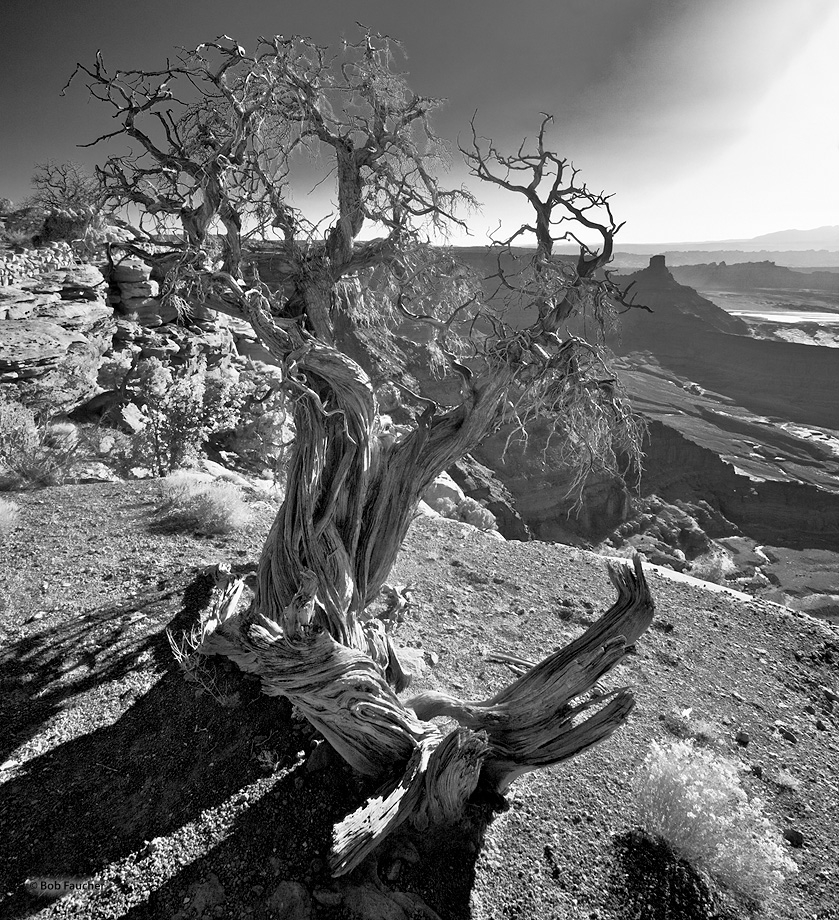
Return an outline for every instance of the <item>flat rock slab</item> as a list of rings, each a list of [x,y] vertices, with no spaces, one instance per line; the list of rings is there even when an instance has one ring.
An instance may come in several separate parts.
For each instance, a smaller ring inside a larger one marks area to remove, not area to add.
[[[113,311],[100,303],[85,301],[74,301],[54,299],[39,296],[30,301],[16,303],[8,309],[7,320],[19,320],[44,321],[58,324],[73,331],[82,332],[98,327],[112,319]],[[0,327],[0,336],[4,336],[3,327]]]
[[[37,294],[30,290],[17,285],[0,286],[0,304],[4,304],[8,305],[33,301],[44,295]],[[55,295],[52,299],[58,299]]]
[[[85,288],[94,288],[104,284],[104,277],[101,270],[93,265],[85,264],[83,265],[71,266],[54,271],[41,273],[41,278],[45,281],[66,286]]]
[[[60,361],[74,348],[87,349],[91,347],[87,339],[80,333],[64,329],[56,323],[39,319],[5,320],[0,327],[0,378],[16,379],[30,377]]]

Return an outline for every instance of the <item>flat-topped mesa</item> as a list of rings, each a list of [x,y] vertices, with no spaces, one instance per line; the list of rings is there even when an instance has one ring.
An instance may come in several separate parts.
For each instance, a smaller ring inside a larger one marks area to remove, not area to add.
[[[646,286],[651,288],[668,290],[672,288],[675,289],[680,286],[670,271],[666,264],[666,256],[662,254],[650,256],[649,267],[640,270],[633,276],[643,280]]]

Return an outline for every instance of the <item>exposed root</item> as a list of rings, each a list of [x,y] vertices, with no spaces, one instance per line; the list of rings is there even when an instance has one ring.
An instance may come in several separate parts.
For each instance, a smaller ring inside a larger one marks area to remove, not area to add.
[[[565,760],[602,741],[625,721],[634,706],[633,694],[627,688],[580,702],[573,702],[593,688],[599,679],[616,665],[652,621],[654,606],[638,556],[634,558],[634,571],[627,566],[609,565],[610,578],[618,590],[618,598],[611,608],[579,638],[523,673],[519,679],[486,701],[461,701],[445,694],[431,691],[416,696],[406,704],[423,720],[445,715],[476,731],[486,731],[490,747],[481,782],[501,792],[513,779],[527,771]],[[529,664],[526,660],[503,655],[501,659],[519,669]],[[597,707],[597,711],[583,719],[584,714]]]
[[[265,694],[287,696],[345,760],[359,772],[385,780],[385,790],[335,826],[330,864],[334,875],[343,875],[359,865],[396,827],[409,820],[419,828],[458,820],[475,789],[502,793],[517,776],[534,769],[561,762],[605,739],[627,719],[635,701],[626,687],[607,694],[589,694],[599,679],[618,663],[650,623],[655,609],[638,558],[633,567],[609,565],[609,575],[619,594],[611,608],[578,639],[525,671],[517,680],[486,701],[463,701],[438,692],[424,692],[403,705],[371,656],[337,641],[313,619],[305,591],[298,595],[277,623],[251,610],[243,622],[235,613],[242,585],[222,568],[215,571],[219,586],[193,655],[222,654],[261,677]],[[394,668],[399,663],[388,636],[370,623],[364,624],[370,642],[384,641]],[[461,725],[445,737],[429,720],[439,715],[454,718]],[[521,670],[530,663],[512,656],[502,656]],[[393,764],[406,764],[402,777],[393,778]]]

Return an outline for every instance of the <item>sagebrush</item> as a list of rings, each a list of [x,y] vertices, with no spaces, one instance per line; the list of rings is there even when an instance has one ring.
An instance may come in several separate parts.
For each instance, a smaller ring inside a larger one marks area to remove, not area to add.
[[[762,801],[756,798],[750,801],[740,784],[737,764],[708,750],[695,747],[691,741],[676,741],[666,745],[653,744],[635,780],[639,818],[647,831],[666,840],[676,853],[711,875],[735,893],[757,903],[771,900],[788,875],[797,871],[797,865],[784,851],[779,833],[764,814]]]
[[[11,491],[61,484],[69,478],[73,465],[84,457],[85,448],[74,425],[67,423],[51,423],[39,419],[33,410],[10,397],[0,394],[0,490]]]
[[[197,474],[182,470],[168,475],[161,483],[162,500],[159,510],[162,518],[172,525],[193,529],[203,534],[220,534],[232,532],[244,526],[250,518],[250,511],[243,499],[241,489],[232,483],[205,480]]]
[[[135,429],[132,449],[134,461],[150,469],[157,477],[193,465],[209,445],[216,450],[231,449],[246,466],[272,471],[277,469],[284,446],[283,435],[286,414],[275,392],[256,372],[244,373],[233,369],[227,361],[209,371],[205,355],[201,355],[178,366],[167,365],[157,358],[135,359],[127,350],[118,354],[100,371],[100,383],[120,391],[140,409],[123,418]]]
[[[493,514],[477,500],[465,496],[457,505],[452,499],[443,497],[435,502],[435,510],[444,517],[463,522],[484,531],[497,530],[497,522]]]

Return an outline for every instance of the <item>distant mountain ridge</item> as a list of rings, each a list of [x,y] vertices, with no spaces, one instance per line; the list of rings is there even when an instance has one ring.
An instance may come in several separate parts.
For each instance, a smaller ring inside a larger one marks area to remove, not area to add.
[[[791,229],[773,232],[746,239],[732,239],[701,241],[645,243],[617,243],[621,251],[633,253],[653,253],[665,251],[717,251],[732,250],[741,252],[822,250],[839,252],[839,225],[834,225],[805,230]]]
[[[729,265],[747,263],[774,263],[778,266],[801,270],[821,269],[834,270],[839,268],[839,250],[813,249],[787,250],[757,250],[707,249],[677,250],[666,248],[667,243],[658,248],[653,245],[643,246],[639,244],[636,250],[644,249],[646,251],[629,251],[623,248],[616,250],[612,263],[612,268],[620,270],[644,268],[650,255],[665,254],[669,266],[687,266],[712,263],[725,263]]]
[[[809,248],[820,248],[829,244],[829,248],[839,248],[839,225],[825,226],[809,230],[801,230],[791,229],[765,234],[752,238],[751,242],[761,242],[793,247],[798,244]]]

